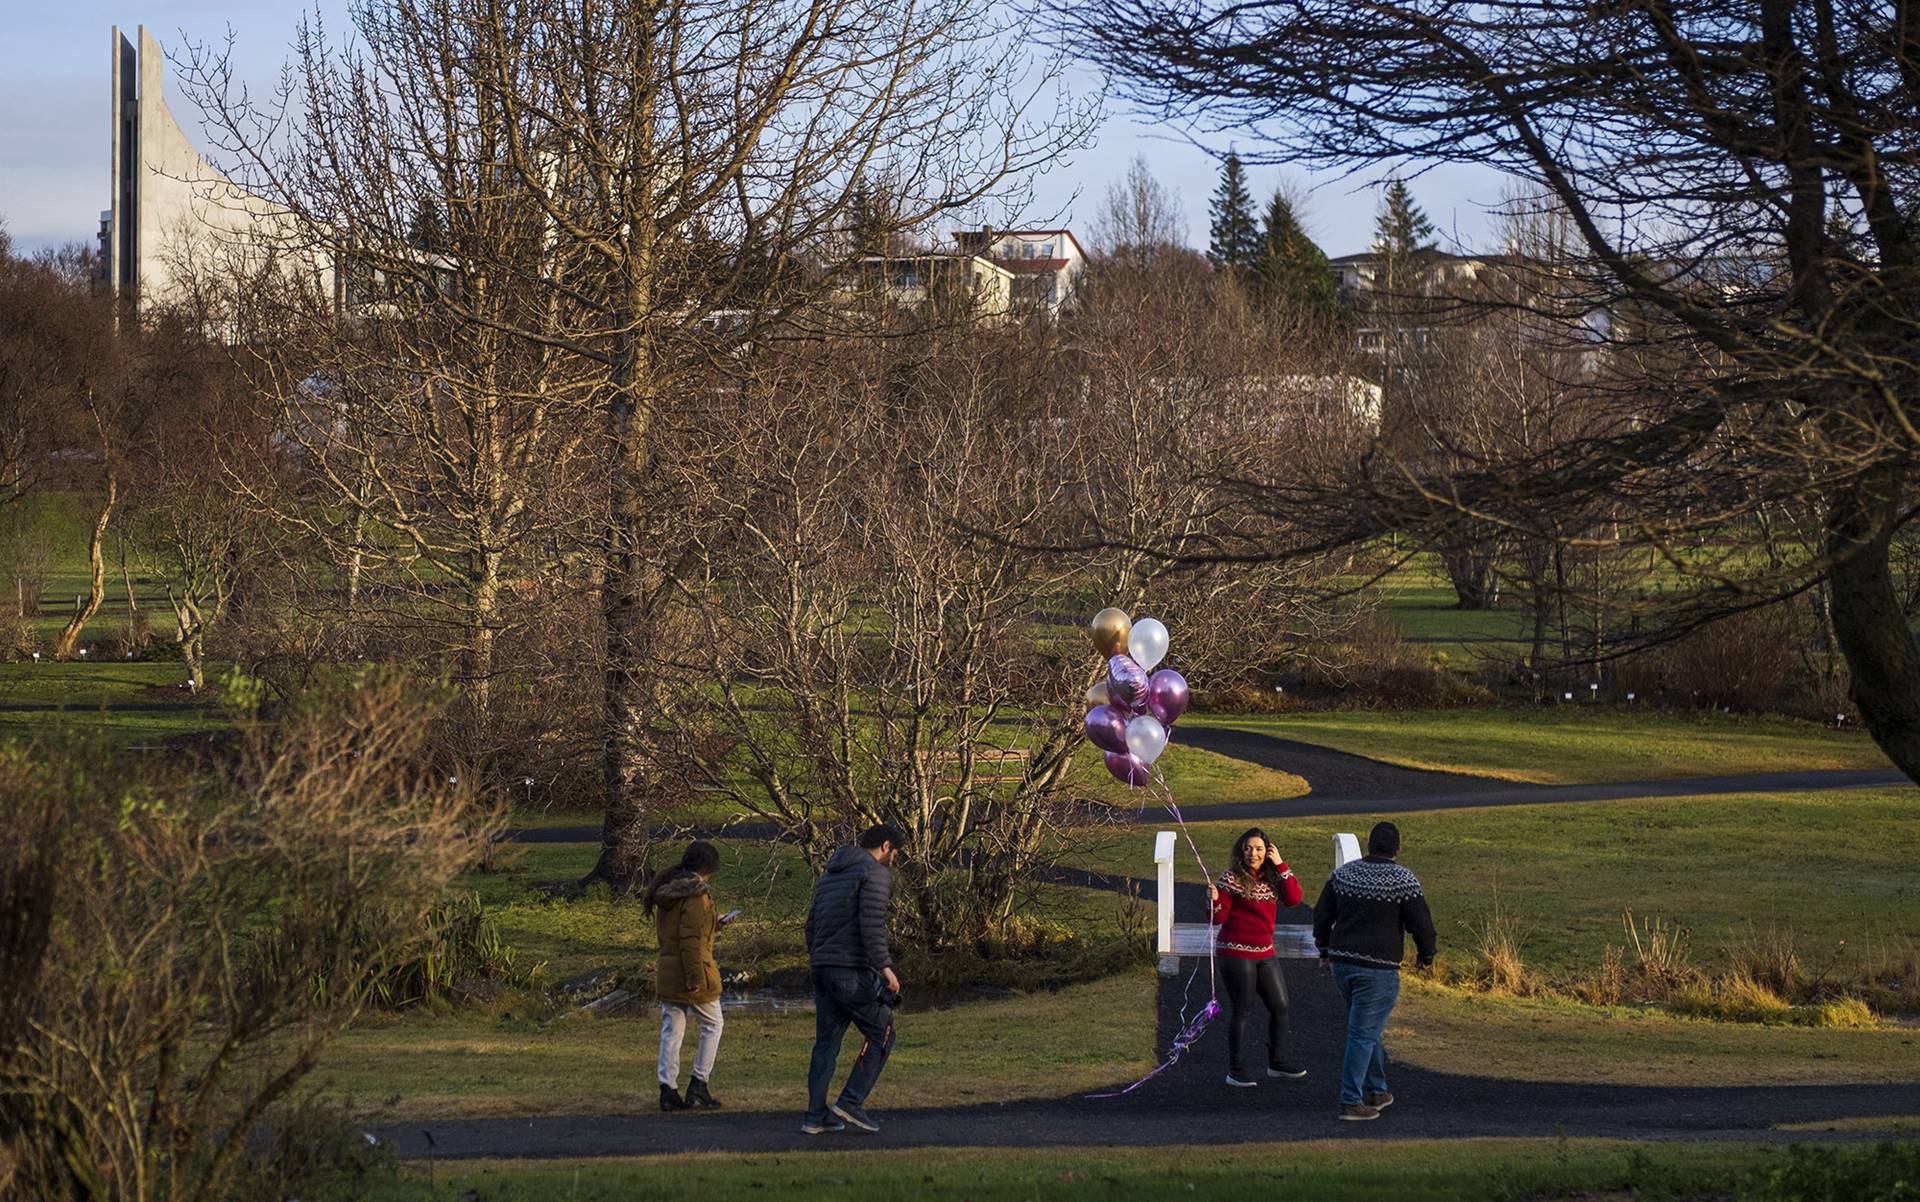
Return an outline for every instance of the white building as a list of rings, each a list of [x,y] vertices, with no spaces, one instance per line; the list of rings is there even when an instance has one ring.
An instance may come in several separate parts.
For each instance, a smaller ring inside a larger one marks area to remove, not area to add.
[[[954,236],[962,253],[989,259],[1013,275],[1012,306],[1015,313],[1041,314],[1054,319],[1071,299],[1086,265],[1086,256],[1071,231],[1063,228],[1048,230],[984,230],[956,232]]]

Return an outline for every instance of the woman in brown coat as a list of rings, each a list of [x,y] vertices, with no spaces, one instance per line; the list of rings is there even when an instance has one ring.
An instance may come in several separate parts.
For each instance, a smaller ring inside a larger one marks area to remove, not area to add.
[[[719,866],[719,853],[711,843],[697,840],[689,845],[678,866],[656,876],[643,897],[644,909],[656,919],[658,955],[655,978],[656,993],[662,1005],[662,1026],[658,1070],[661,1110],[683,1110],[695,1105],[717,1108],[720,1104],[707,1089],[723,1028],[720,975],[713,951],[714,936],[721,925],[709,893],[709,883]],[[690,1083],[683,1099],[677,1088],[680,1052],[690,1016],[698,1021],[700,1032]]]

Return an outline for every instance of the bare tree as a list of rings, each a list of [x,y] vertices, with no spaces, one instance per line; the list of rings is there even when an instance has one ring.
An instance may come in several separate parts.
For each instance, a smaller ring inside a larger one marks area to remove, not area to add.
[[[1167,187],[1153,175],[1149,161],[1143,154],[1135,154],[1122,178],[1109,183],[1089,229],[1093,251],[1106,258],[1127,260],[1137,267],[1149,268],[1168,250],[1186,246],[1185,214],[1178,192]]]
[[[602,733],[606,819],[600,876],[629,884],[644,870],[648,820],[645,809],[651,610],[668,585],[649,538],[662,520],[649,493],[659,470],[655,429],[662,415],[698,402],[698,388],[717,355],[795,322],[835,281],[833,249],[845,247],[853,181],[885,179],[893,221],[908,229],[1009,188],[1083,135],[1091,113],[1053,105],[1056,72],[1025,57],[1019,24],[982,0],[784,0],[747,4],[684,0],[664,6],[461,0],[424,9],[392,0],[364,0],[353,7],[357,48],[336,52],[312,25],[301,34],[294,88],[270,114],[251,112],[227,86],[222,56],[198,54],[185,75],[216,121],[241,183],[290,214],[291,239],[408,280],[427,274],[426,259],[398,236],[423,202],[448,211],[451,230],[494,201],[525,217],[523,235],[433,302],[452,320],[554,360],[590,403],[602,468],[590,545],[606,640]],[[275,143],[282,116],[298,133]],[[518,303],[493,307],[501,288]]]
[[[1920,278],[1914,218],[1920,73],[1910,17],[1902,7],[1825,1],[1634,3],[1603,10],[1552,0],[1488,7],[1438,0],[1364,5],[1296,0],[1260,8],[1112,0],[1062,14],[1142,101],[1228,127],[1261,129],[1274,155],[1315,165],[1467,161],[1506,171],[1545,190],[1566,213],[1590,278],[1603,287],[1581,305],[1608,315],[1605,342],[1629,355],[1652,349],[1679,375],[1645,378],[1632,420],[1555,445],[1543,454],[1435,479],[1392,473],[1353,480],[1338,522],[1301,522],[1306,545],[1426,524],[1463,510],[1518,529],[1606,494],[1625,506],[1618,537],[1652,551],[1688,580],[1678,628],[1830,581],[1834,630],[1850,666],[1853,695],[1874,738],[1910,775],[1920,775],[1920,650],[1894,587],[1889,548],[1912,514],[1911,469],[1917,440],[1907,405],[1919,364],[1911,319]],[[1820,542],[1778,570],[1717,551],[1727,531],[1751,531],[1756,512],[1798,497],[1821,512]],[[1277,534],[1265,546],[1280,555],[1293,535]]]

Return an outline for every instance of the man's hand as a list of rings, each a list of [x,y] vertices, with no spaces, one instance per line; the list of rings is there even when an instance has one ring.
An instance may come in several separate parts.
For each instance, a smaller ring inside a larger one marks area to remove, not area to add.
[[[1330,959],[1324,954],[1319,957],[1319,965],[1322,971],[1330,973],[1331,969]]]
[[[895,993],[901,992],[901,987],[898,979],[894,971],[890,966],[882,970],[883,978],[888,990]]]
[[[1435,966],[1435,962],[1431,960],[1420,961],[1416,960],[1416,970],[1423,975],[1431,975]]]

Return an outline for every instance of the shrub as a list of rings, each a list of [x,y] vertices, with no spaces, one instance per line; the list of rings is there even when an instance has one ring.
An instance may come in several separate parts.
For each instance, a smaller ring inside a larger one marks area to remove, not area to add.
[[[1739,1184],[1737,1202],[1911,1202],[1920,1196],[1920,1143],[1890,1142],[1865,1150],[1796,1146],[1789,1150],[1786,1164],[1757,1172]]]
[[[38,638],[31,626],[22,616],[0,612],[0,658],[19,660],[29,659],[39,647]]]
[[[39,900],[51,914],[38,963],[14,972],[11,935],[1,940],[0,1017],[17,1016],[0,1035],[0,1129],[13,1134],[15,1186],[25,1198],[226,1199],[267,1197],[250,1178],[248,1141],[315,1063],[326,1043],[360,1011],[374,978],[430,941],[428,919],[449,881],[472,860],[492,821],[439,773],[422,768],[428,709],[400,679],[375,675],[267,726],[243,720],[233,761],[220,771],[195,775],[184,765],[121,762],[93,746],[0,749],[0,882],[50,864],[52,885]]]

